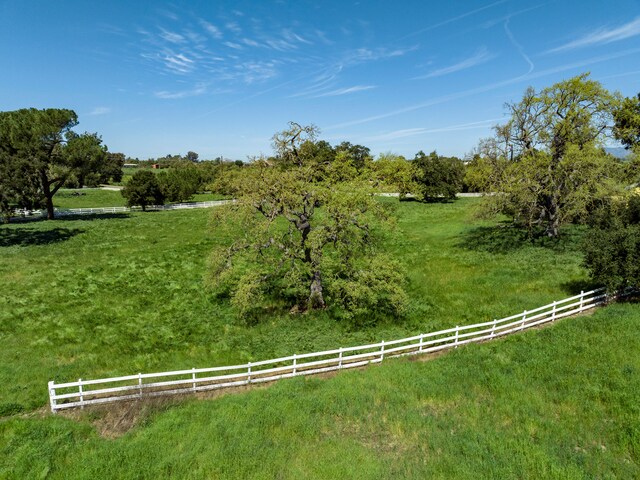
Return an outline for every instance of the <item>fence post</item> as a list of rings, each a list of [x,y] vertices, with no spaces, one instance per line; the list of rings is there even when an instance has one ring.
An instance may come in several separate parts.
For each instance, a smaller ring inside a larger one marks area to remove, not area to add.
[[[49,380],[48,385],[50,400],[50,405],[52,413],[56,414],[56,406],[55,391],[54,382]]]
[[[423,350],[423,342],[424,334],[420,334],[419,348],[419,352],[422,352]]]
[[[556,317],[556,306],[557,302],[555,301],[553,302],[552,315],[552,321],[555,321]]]
[[[139,372],[138,377],[138,381],[139,397],[142,398],[142,376],[141,372]]]
[[[78,378],[79,386],[80,404],[82,410],[84,407],[84,399],[82,385],[81,381],[82,383],[81,377],[79,380]]]
[[[342,369],[342,360],[343,356],[342,347],[339,347],[339,366],[338,364],[339,369]]]
[[[494,319],[491,331],[490,338],[493,339],[495,335],[495,331],[497,322],[497,319]]]
[[[456,325],[455,335],[455,339],[454,343],[456,350],[458,347],[458,343],[459,327],[460,326]]]
[[[580,307],[579,311],[581,312],[583,311],[584,299],[584,292],[585,291],[581,290],[580,299]]]
[[[251,362],[248,362],[248,366],[247,379],[246,383],[249,384],[251,383]]]
[[[297,375],[296,374],[296,370],[297,362],[296,355],[294,352],[293,357],[293,376]]]
[[[381,352],[380,361],[382,362],[384,358],[384,340],[382,340],[381,345]]]
[[[526,309],[523,313],[522,322],[520,328],[520,330],[523,330],[524,328],[525,323],[526,319],[527,312]]]
[[[192,370],[192,379],[193,383],[192,384],[192,388],[193,392],[196,392],[196,378],[195,367],[193,367]]]

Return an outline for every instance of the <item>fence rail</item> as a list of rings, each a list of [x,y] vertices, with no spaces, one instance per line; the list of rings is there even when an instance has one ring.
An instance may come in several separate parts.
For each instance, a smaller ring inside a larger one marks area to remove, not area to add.
[[[124,213],[135,211],[142,211],[142,207],[138,206],[132,207],[101,207],[91,208],[55,209],[55,217],[61,217],[77,215],[106,214]],[[177,203],[179,204],[156,205],[146,206],[146,210],[168,210],[185,209],[208,208],[226,204],[232,202],[232,200],[219,200],[215,201],[195,202]],[[35,210],[18,212],[21,216],[14,219],[27,218],[32,218],[43,217],[47,215],[46,210]]]
[[[182,370],[154,373],[141,373],[119,377],[78,381],[62,383],[48,382],[51,412],[88,405],[166,395],[205,391],[236,386],[269,382],[281,379],[359,367],[372,363],[380,363],[387,357],[429,353],[460,346],[472,342],[486,341],[530,328],[590,309],[609,301],[604,289],[600,288],[571,297],[534,309],[500,319],[433,332],[395,340],[312,353],[295,354],[285,357],[237,365]]]

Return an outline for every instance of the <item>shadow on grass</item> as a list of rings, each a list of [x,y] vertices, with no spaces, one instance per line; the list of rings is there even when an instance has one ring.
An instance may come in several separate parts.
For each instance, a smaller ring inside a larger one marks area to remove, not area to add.
[[[525,247],[536,247],[545,248],[555,252],[576,251],[581,249],[584,233],[584,228],[579,226],[569,226],[564,228],[558,238],[550,238],[545,235],[542,230],[535,231],[530,234],[526,229],[518,227],[509,222],[503,222],[497,225],[471,228],[463,233],[457,247],[470,250],[504,254],[514,252]]]
[[[130,217],[130,213],[95,213],[97,214],[75,215],[70,215],[64,216],[60,215],[55,217],[54,221],[89,221],[101,219],[125,219]],[[47,221],[46,217],[33,216],[35,217],[18,217],[12,218],[9,224],[29,224],[37,222]]]
[[[527,235],[525,230],[517,228],[510,224],[500,224],[495,226],[477,227],[469,229],[463,233],[457,247],[469,250],[480,251],[492,253],[506,253],[513,252],[523,247],[532,245],[532,241]]]
[[[13,229],[0,229],[0,247],[22,246],[43,245],[64,241],[76,235],[85,232],[80,229],[58,228],[54,228],[49,230],[37,230],[29,228],[15,228]]]
[[[598,288],[603,285],[593,282],[595,281],[588,279],[586,280],[572,280],[561,284],[561,288],[570,295],[572,296],[580,294],[582,292],[587,292]]]
[[[56,217],[55,220],[66,221],[89,221],[107,219],[126,219],[130,217],[130,213],[103,213],[99,214],[75,215],[68,216],[64,216]]]

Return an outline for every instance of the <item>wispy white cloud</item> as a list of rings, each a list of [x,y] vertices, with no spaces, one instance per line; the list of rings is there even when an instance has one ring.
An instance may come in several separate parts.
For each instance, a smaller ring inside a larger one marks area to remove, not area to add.
[[[241,40],[243,44],[244,44],[251,47],[259,47],[260,45],[258,42],[252,39],[248,38],[244,38]]]
[[[370,85],[358,85],[353,87],[343,88],[326,92],[315,95],[315,97],[319,97],[338,96],[345,95],[362,91],[370,90],[376,88],[376,86]]]
[[[288,29],[284,29],[282,32],[282,35],[284,39],[290,42],[298,42],[310,45],[314,43],[309,40]]]
[[[223,44],[230,48],[238,50],[242,50],[243,48],[243,46],[237,43],[229,41],[225,41],[227,42],[223,42]]]
[[[512,16],[508,16],[505,20],[504,25],[504,29],[507,36],[512,45],[514,46],[520,55],[525,61],[529,67],[527,74],[531,73],[535,67],[529,56],[525,53],[524,49],[517,41],[509,28],[509,22]]]
[[[557,53],[584,47],[602,45],[622,40],[640,35],[640,16],[625,24],[615,28],[611,28],[603,27],[591,33],[560,46],[547,51],[544,53]]]
[[[324,131],[337,129],[367,123],[378,120],[395,116],[451,101],[457,100],[500,88],[506,86],[511,85],[565,71],[580,69],[590,65],[628,56],[640,53],[640,48],[635,48],[587,59],[583,61],[559,65],[559,66],[522,75],[474,88],[434,98],[402,108],[355,120],[344,122],[337,124],[324,127]]]
[[[410,33],[409,33],[397,40],[403,40],[410,37],[415,36],[440,27],[444,26],[462,19],[468,17],[485,10],[490,9],[498,5],[503,4],[507,2],[507,0],[500,0],[476,9],[474,9],[459,15],[437,23]]]
[[[220,39],[224,36],[223,35],[220,29],[214,25],[206,21],[201,19],[199,23],[205,30],[210,35],[215,39]]]
[[[172,52],[164,52],[157,56],[164,64],[167,69],[175,73],[179,73],[184,74],[191,72],[195,69],[196,65],[194,61],[183,54],[176,54]],[[146,56],[147,58],[156,56]]]
[[[622,77],[634,75],[640,75],[640,70],[634,70],[636,71],[632,71],[621,73],[603,76],[598,77],[599,81],[607,79],[610,79]]]
[[[89,114],[89,115],[94,116],[103,115],[107,114],[111,112],[111,108],[102,106],[100,107],[95,107]]]
[[[226,29],[236,34],[240,34],[242,31],[238,23],[234,21],[233,21],[225,23],[225,27]]]
[[[348,51],[346,53],[343,58],[342,62],[347,65],[358,64],[356,63],[375,61],[404,56],[408,53],[418,49],[418,45],[413,45],[409,47],[391,49],[382,47],[374,48],[360,48]]]
[[[489,53],[485,47],[481,47],[474,55],[459,62],[452,65],[435,70],[425,75],[416,77],[413,79],[424,79],[442,76],[468,69],[481,64],[485,63],[495,57],[496,55]]]
[[[479,26],[485,29],[490,28],[496,25],[501,24],[510,19],[520,15],[543,7],[546,3],[540,3],[508,14],[483,22]]]
[[[443,127],[437,128],[427,128],[421,127],[397,130],[367,137],[366,136],[363,140],[368,142],[387,141],[419,135],[437,133],[451,132],[485,128],[505,120],[505,118],[495,118],[480,121]]]
[[[184,36],[174,32],[171,32],[162,28],[159,29],[161,30],[160,37],[161,37],[165,40],[171,43],[175,43],[178,44],[183,43],[185,42],[185,38]]]
[[[207,90],[206,85],[202,84],[197,84],[193,89],[180,91],[171,92],[167,91],[160,91],[153,93],[157,98],[166,99],[179,99],[196,96],[204,94]]]

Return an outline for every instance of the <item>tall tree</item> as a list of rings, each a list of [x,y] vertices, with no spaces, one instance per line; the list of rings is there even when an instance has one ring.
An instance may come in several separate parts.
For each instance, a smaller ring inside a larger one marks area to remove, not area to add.
[[[85,133],[80,135],[70,131],[67,135],[67,141],[66,146],[63,150],[67,179],[72,175],[78,180],[79,187],[83,187],[86,183],[92,186],[97,186],[100,178],[100,174],[106,166],[109,158],[106,146],[102,144],[102,139],[96,134]],[[93,176],[92,182],[87,182],[89,175]],[[62,166],[58,166],[58,170],[62,171]]]
[[[354,162],[344,154],[334,162],[327,163],[316,157],[305,155],[301,146],[315,138],[316,128],[292,123],[288,129],[273,136],[278,163],[259,160],[241,170],[242,174],[234,186],[235,203],[216,211],[216,228],[222,237],[236,237],[231,244],[215,249],[211,257],[212,281],[217,286],[225,285],[231,289],[234,304],[245,312],[263,303],[267,297],[293,303],[296,310],[321,309],[329,304],[342,305],[350,313],[376,309],[397,313],[403,309],[406,298],[401,287],[402,276],[396,263],[375,251],[376,230],[373,221],[382,221],[384,214],[382,205],[374,199],[368,180],[353,178]]]
[[[106,156],[106,147],[101,145],[101,139],[95,134],[87,134],[79,135],[71,130],[78,124],[76,113],[66,109],[23,109],[9,112],[0,112],[0,152],[6,157],[11,158],[10,163],[28,168],[37,176],[39,184],[38,192],[31,192],[37,197],[31,200],[43,199],[46,207],[48,220],[54,218],[53,196],[72,175],[84,175],[97,169]],[[21,193],[26,195],[26,189]]]
[[[462,190],[464,175],[464,165],[460,159],[453,157],[441,157],[435,151],[427,155],[421,151],[416,154],[412,163],[414,174],[413,180],[416,187],[415,195],[422,200],[456,200],[456,194]]]
[[[398,193],[399,199],[403,199],[409,194],[418,190],[417,186],[413,180],[414,169],[412,163],[408,161],[402,156],[388,152],[380,154],[372,165],[373,174],[377,184],[378,189],[382,189],[382,191]]]
[[[566,207],[578,204],[567,199],[574,198],[576,193],[587,196],[578,203],[588,203],[591,196],[602,190],[603,180],[612,176],[616,169],[606,163],[610,160],[598,147],[612,126],[612,113],[619,101],[618,97],[605,90],[600,83],[589,79],[587,73],[561,82],[537,92],[531,88],[527,89],[521,102],[506,105],[511,117],[505,125],[496,127],[495,145],[500,159],[496,162],[476,162],[483,168],[499,167],[499,172],[488,173],[493,181],[490,187],[495,194],[487,199],[487,205],[494,211],[509,214],[517,221],[530,227],[543,226],[546,236],[557,237],[562,224],[572,220],[578,212]],[[470,177],[478,177],[471,172]]]
[[[121,190],[121,194],[127,201],[127,206],[141,206],[143,211],[146,211],[147,206],[154,205],[160,205],[164,203],[164,195],[155,174],[149,170],[137,170],[134,174],[125,187]]]
[[[165,199],[171,202],[182,202],[190,200],[196,192],[201,182],[201,178],[199,170],[195,165],[190,162],[183,162],[163,171],[156,176],[161,190]]]
[[[347,141],[344,141],[334,148],[337,154],[339,152],[344,152],[350,156],[353,160],[354,167],[361,173],[366,167],[368,163],[372,161],[369,148],[358,144],[354,145]]]

